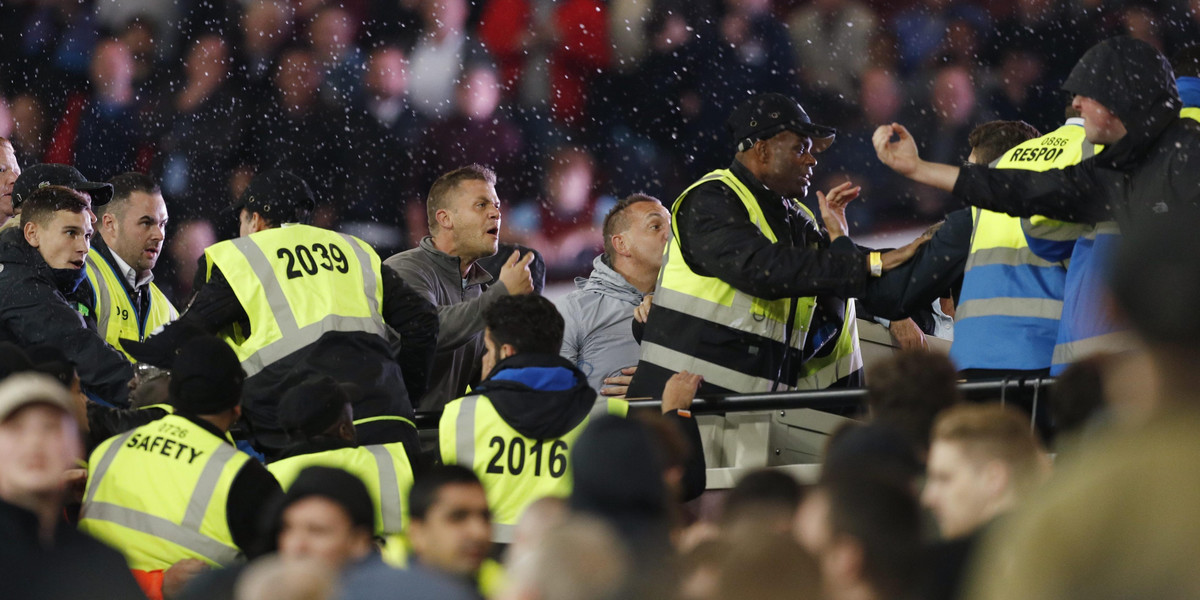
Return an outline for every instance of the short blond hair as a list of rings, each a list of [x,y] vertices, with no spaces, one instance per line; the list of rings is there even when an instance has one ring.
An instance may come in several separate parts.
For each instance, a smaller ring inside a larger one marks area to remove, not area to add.
[[[1014,407],[998,404],[959,404],[942,411],[934,422],[932,433],[932,442],[950,442],[959,444],[964,454],[970,459],[977,462],[999,460],[1009,467],[1013,484],[1013,492],[1019,499],[1035,488],[1048,476],[1049,463],[1042,445],[1033,432],[1028,415]]]

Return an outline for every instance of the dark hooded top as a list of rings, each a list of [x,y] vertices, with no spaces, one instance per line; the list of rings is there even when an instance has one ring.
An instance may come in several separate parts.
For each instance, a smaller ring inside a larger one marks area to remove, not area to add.
[[[132,366],[125,356],[107,344],[100,334],[90,328],[68,296],[76,291],[83,277],[80,269],[52,269],[36,249],[27,243],[20,228],[13,228],[0,233],[0,341],[11,341],[22,347],[45,344],[58,348],[75,365],[84,391],[94,398],[122,406],[128,403],[128,382],[133,376]]]
[[[531,439],[546,439],[559,437],[577,427],[590,412],[597,400],[597,393],[588,386],[586,376],[568,361],[560,356],[534,353],[517,353],[497,363],[487,378],[472,391],[476,394],[485,395],[492,403],[500,417],[521,435]]]
[[[1164,57],[1146,43],[1122,35],[1097,44],[1082,57],[1063,86],[1067,92],[1095,99],[1115,114],[1126,127],[1127,135],[1092,159],[1071,167],[1039,173],[1015,170],[993,170],[983,166],[963,166],[955,184],[954,196],[976,206],[1021,217],[1040,215],[1069,222],[1092,223],[1116,219],[1124,227],[1148,217],[1193,213],[1200,204],[1200,123],[1178,116],[1182,106],[1172,70]]]
[[[546,439],[559,437],[575,428],[588,416],[599,396],[588,384],[586,376],[569,361],[558,355],[531,353],[517,353],[497,363],[487,378],[472,390],[472,394],[485,395],[492,403],[500,417],[521,435],[531,439]],[[683,500],[691,500],[702,494],[706,486],[706,468],[698,427],[692,418],[679,415],[676,410],[663,416],[683,435],[689,446],[689,454],[684,459],[682,488]]]

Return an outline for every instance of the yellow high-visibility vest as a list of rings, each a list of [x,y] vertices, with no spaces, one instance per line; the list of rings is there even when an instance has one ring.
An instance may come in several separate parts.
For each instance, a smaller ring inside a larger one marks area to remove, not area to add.
[[[196,558],[214,566],[227,566],[239,558],[240,551],[233,541],[226,513],[229,490],[238,472],[251,458],[222,439],[182,416],[168,415],[163,418],[105,441],[92,453],[88,466],[88,476],[79,529],[121,551],[131,569],[143,571],[165,570],[183,559]]]
[[[753,353],[751,346],[781,346],[786,343],[797,355],[803,350],[816,302],[815,297],[785,298],[770,300],[756,297],[738,290],[719,278],[699,275],[687,265],[682,252],[676,216],[684,198],[696,187],[707,182],[720,182],[733,190],[746,209],[750,220],[772,244],[778,241],[754,195],[729,169],[720,169],[706,175],[691,185],[677,198],[672,207],[672,237],[668,240],[652,304],[686,315],[699,328],[716,326],[733,330],[746,339],[746,345],[732,350]],[[643,339],[641,360],[674,372],[686,371],[704,373],[705,382],[740,393],[767,392],[775,388],[774,374],[754,373],[731,367],[734,362],[749,362],[761,367],[761,361],[753,357],[696,357],[695,348],[681,340],[676,347],[663,338],[651,341]],[[794,388],[797,380],[785,378],[777,389],[781,391]],[[787,339],[788,320],[793,308],[796,303],[791,340]],[[815,218],[807,208],[793,200],[796,206],[815,222]]]
[[[493,537],[498,543],[512,542],[512,528],[524,510],[537,499],[548,496],[565,497],[571,493],[573,480],[568,460],[570,449],[592,418],[609,414],[625,417],[629,405],[625,400],[613,398],[599,399],[590,413],[575,427],[559,437],[540,440],[523,436],[503,420],[488,397],[483,395],[471,395],[451,401],[444,409],[439,425],[439,445],[443,464],[456,464],[473,470],[480,479],[486,492],[493,523]]]
[[[249,318],[250,330],[248,335],[236,325],[221,333],[237,354],[249,378],[276,361],[310,345],[327,332],[365,332],[385,337],[387,329],[381,314],[383,290],[380,259],[368,245],[355,237],[305,225],[286,225],[213,245],[205,251],[208,267],[206,277],[211,278],[213,268],[217,267],[227,280]]]
[[[126,290],[122,275],[117,270],[97,249],[91,247],[85,261],[86,275],[95,293],[94,315],[100,332],[109,344],[126,355],[131,362],[137,361],[125,351],[120,343],[121,338],[141,341],[161,327],[179,318],[175,308],[155,284],[149,283],[147,293],[151,296],[146,314],[139,314],[137,307]]]
[[[294,456],[270,463],[267,468],[276,478],[285,492],[304,469],[314,466],[339,468],[361,479],[370,494],[375,506],[375,534],[385,536],[402,533],[406,529],[408,515],[407,498],[413,483],[412,467],[403,444],[393,443],[345,448]]]

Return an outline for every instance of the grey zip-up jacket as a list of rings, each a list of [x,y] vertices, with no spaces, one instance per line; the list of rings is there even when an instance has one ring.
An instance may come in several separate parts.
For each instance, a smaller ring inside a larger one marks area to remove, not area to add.
[[[622,368],[637,366],[640,354],[640,345],[634,337],[632,329],[633,311],[643,300],[643,294],[605,262],[602,255],[593,260],[594,269],[588,278],[576,278],[575,283],[578,289],[569,293],[561,302],[559,307],[565,322],[564,338],[561,355],[570,361],[586,375],[589,385],[596,391],[602,390],[604,378],[620,374]]]
[[[427,391],[417,404],[419,411],[441,410],[449,401],[462,396],[468,386],[480,379],[481,359],[484,351],[482,311],[498,298],[509,293],[503,285],[477,263],[471,265],[465,279],[461,275],[459,257],[446,254],[435,247],[430,236],[425,236],[418,247],[398,253],[384,261],[384,266],[392,269],[407,283],[438,308],[439,330],[433,367],[427,379]]]

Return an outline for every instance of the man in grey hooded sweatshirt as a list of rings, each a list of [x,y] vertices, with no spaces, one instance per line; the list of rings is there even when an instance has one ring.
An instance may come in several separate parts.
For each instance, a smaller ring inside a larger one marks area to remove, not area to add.
[[[640,347],[632,330],[633,313],[645,296],[654,290],[662,260],[664,247],[670,235],[670,214],[658,199],[642,194],[633,194],[617,203],[606,216],[603,227],[605,252],[594,260],[594,269],[589,278],[576,278],[577,289],[566,296],[559,308],[565,320],[565,330],[561,355],[569,360],[587,376],[589,385],[603,395],[623,395],[640,356]]]

